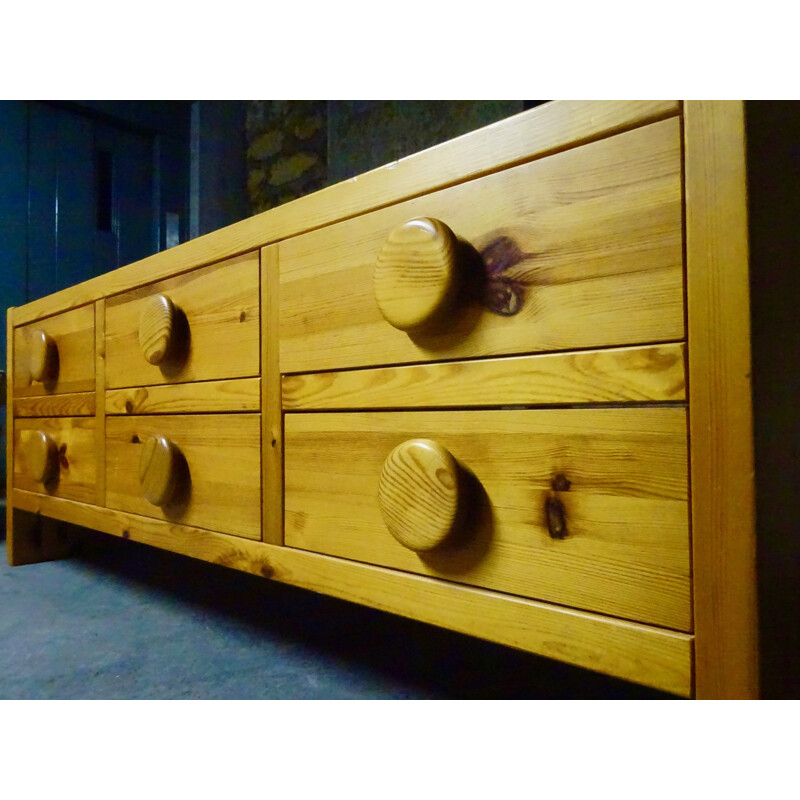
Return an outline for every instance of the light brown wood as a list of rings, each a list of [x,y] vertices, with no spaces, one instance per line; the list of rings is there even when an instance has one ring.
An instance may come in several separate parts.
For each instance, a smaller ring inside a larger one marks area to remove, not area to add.
[[[686,102],[685,113],[687,278],[692,496],[692,511],[695,627],[697,632],[695,681],[697,698],[748,698],[758,696],[758,631],[750,353],[750,324],[745,140],[743,106],[740,102]]]
[[[259,258],[256,252],[110,298],[106,304],[106,388],[116,388],[259,376],[259,353],[260,324],[259,301]],[[160,364],[154,366],[143,357],[139,342],[139,324],[143,312],[157,294],[168,295],[178,310],[171,339],[178,344]]]
[[[259,414],[221,415],[205,415],[106,417],[106,500],[108,507],[255,539],[261,539],[261,447]],[[184,491],[174,498],[170,505],[162,507],[153,505],[143,496],[139,478],[141,452],[149,438],[160,436],[170,439],[185,457],[188,476],[182,484]]]
[[[175,500],[180,488],[182,455],[176,445],[164,436],[151,436],[145,441],[140,453],[139,464],[139,479],[145,499],[152,504],[158,506],[169,506]]]
[[[470,361],[464,361],[284,376],[282,381],[283,405],[286,410],[323,409],[423,407],[492,407],[515,405],[644,402],[680,402],[685,400],[685,345],[677,343],[655,346],[620,348]]]
[[[28,330],[28,363],[31,380],[43,383],[56,382],[58,374],[59,358],[57,346],[52,337],[44,331],[39,329]]]
[[[374,293],[379,310],[388,323],[401,331],[411,331],[429,326],[441,320],[451,308],[457,297],[460,285],[459,245],[453,232],[439,220],[422,217],[407,221],[391,230],[379,252],[374,272]]]
[[[683,408],[556,409],[516,411],[297,413],[285,414],[285,542],[290,546],[424,574],[685,631],[691,630],[686,413]],[[450,452],[471,479],[473,503],[468,516],[469,530],[441,552],[418,555],[402,546],[387,532],[378,502],[380,474],[386,457],[396,446],[411,438],[433,439]],[[554,541],[548,530],[546,506],[554,498],[564,507],[567,536]]]
[[[391,207],[314,232],[281,242],[281,372],[288,373],[677,340],[684,334],[680,121],[670,119]],[[392,227],[419,215],[441,219],[481,254],[483,277],[474,279],[473,300],[459,302],[445,329],[411,335],[387,324],[374,299],[373,276],[376,257]]]
[[[163,386],[135,387],[105,391],[105,410],[108,415],[135,414],[161,414],[260,411],[261,378],[239,379],[178,384]]]
[[[670,692],[680,696],[689,696],[691,689],[692,636],[467,587],[428,578],[248,540],[153,519],[14,490],[13,501],[18,508],[47,515],[221,565],[395,613]]]
[[[29,397],[68,393],[95,392],[94,357],[94,306],[88,305],[38,322],[34,325],[15,328],[13,332],[16,365],[13,377],[14,397]],[[40,380],[34,377],[34,373],[41,375]]]
[[[139,321],[139,344],[142,354],[147,362],[154,365],[159,365],[167,358],[169,351],[175,346],[176,309],[174,303],[167,295],[158,294],[149,298],[143,305]]]
[[[58,447],[52,436],[42,431],[30,431],[22,444],[24,451],[23,455],[28,476],[38,483],[49,484],[58,477],[59,469]]]
[[[106,415],[104,399],[105,389],[105,309],[106,301],[102,299],[95,302],[95,353],[96,387],[94,400],[95,410],[95,452],[97,471],[96,501],[100,506],[105,506],[105,481],[106,477],[105,458],[105,423]]]
[[[389,532],[403,546],[415,552],[427,552],[439,547],[454,535],[459,521],[466,509],[465,484],[459,465],[447,449],[430,439],[414,439],[398,444],[387,457],[382,468],[378,490],[378,505]]]
[[[147,283],[154,282],[189,269],[224,259],[339,220],[488,173],[507,166],[603,137],[679,113],[681,105],[676,101],[554,101],[387,165],[222,229],[161,252],[135,263],[40,299],[16,310],[14,324],[19,325]]]
[[[12,566],[20,566],[67,558],[72,554],[78,531],[72,526],[60,520],[56,514],[54,518],[26,511],[16,506],[12,508],[9,495],[9,517],[13,516],[13,528],[7,528],[6,548],[8,563]],[[30,497],[42,496],[27,493],[15,488],[14,492]],[[74,503],[56,498],[55,502]],[[53,498],[44,496],[48,501]]]
[[[273,246],[261,250],[262,332],[261,346],[262,350],[263,399],[262,404],[262,459],[263,541],[282,546],[284,537],[283,512],[283,423],[279,361],[278,325],[279,321],[279,267],[277,247]]]
[[[14,358],[14,329],[12,323],[12,317],[13,307],[9,307],[6,312],[6,362],[7,378],[5,386],[6,454],[6,496],[7,500],[5,512],[6,538],[6,554],[9,565],[13,566],[18,563],[15,554],[14,511],[12,499],[13,481],[13,470],[10,466],[14,464],[14,437],[12,433],[14,425],[14,415],[13,408],[14,394],[13,390],[15,369]]]
[[[15,417],[43,417],[66,416],[93,416],[95,412],[95,392],[82,392],[80,393],[49,395],[21,398],[14,398],[13,403],[13,413]]]
[[[45,492],[54,496],[86,502],[96,502],[95,421],[92,417],[64,417],[48,419],[15,419],[14,424],[13,478],[15,487],[36,492]],[[53,479],[44,484],[40,479],[42,450],[38,445],[44,433],[52,439],[57,450],[57,471]]]

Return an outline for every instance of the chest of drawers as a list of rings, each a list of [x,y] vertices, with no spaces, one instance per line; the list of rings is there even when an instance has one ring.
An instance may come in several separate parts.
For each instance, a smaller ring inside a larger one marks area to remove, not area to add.
[[[752,697],[758,695],[758,664],[745,142],[743,104],[707,102],[558,102],[545,105],[9,312],[8,558],[15,565],[64,556],[70,542],[31,534],[31,514],[91,528],[452,629],[688,697]]]

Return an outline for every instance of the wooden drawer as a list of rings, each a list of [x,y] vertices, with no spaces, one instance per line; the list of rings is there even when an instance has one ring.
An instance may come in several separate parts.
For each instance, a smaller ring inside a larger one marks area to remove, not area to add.
[[[684,337],[680,120],[673,118],[556,154],[283,241],[279,246],[280,276],[280,371],[287,373],[676,340]],[[400,235],[395,228],[419,217],[439,220],[467,244],[447,245],[446,237],[426,229]],[[421,327],[398,329],[386,319],[396,320],[399,297],[412,304],[414,317],[438,309]],[[376,283],[376,264],[381,256],[381,278]],[[452,267],[452,274],[440,270],[443,260]],[[392,249],[383,249],[391,232]]]
[[[260,416],[256,414],[111,417],[106,418],[106,503],[111,508],[254,539],[261,539],[261,451]],[[154,437],[165,439],[175,448],[168,479],[174,489],[157,504],[146,499],[147,477],[144,486],[140,479],[140,463],[145,449]]]
[[[258,376],[260,367],[259,254],[255,252],[221,263],[199,269],[110,298],[106,304],[106,387],[113,388]]]
[[[95,318],[94,305],[91,304],[14,329],[14,367],[13,386],[14,396],[20,398],[37,397],[58,394],[95,392]],[[58,415],[56,408],[50,410],[51,415]]]
[[[96,500],[96,481],[97,475],[96,456],[95,419],[91,417],[64,418],[53,419],[15,419],[14,424],[14,486],[20,489],[93,504]]]
[[[679,407],[645,408],[410,412],[308,413],[285,415],[285,541],[288,546],[418,573],[684,631],[691,629],[686,410]],[[423,535],[449,513],[457,529],[436,548],[421,553],[399,542],[386,524],[398,525],[397,501],[414,531]],[[424,469],[413,450],[395,453],[382,480],[384,465],[397,446],[419,438],[436,442],[454,457],[460,477],[453,484],[441,462]],[[452,484],[460,487],[457,511],[448,506]]]

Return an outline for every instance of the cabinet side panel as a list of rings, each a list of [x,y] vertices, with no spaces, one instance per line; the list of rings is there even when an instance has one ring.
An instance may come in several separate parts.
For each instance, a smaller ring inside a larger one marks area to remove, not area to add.
[[[692,517],[696,649],[695,690],[697,698],[748,698],[758,696],[758,672],[755,526],[751,389],[746,174],[743,103],[737,102],[702,102],[686,102],[684,109],[689,383]]]

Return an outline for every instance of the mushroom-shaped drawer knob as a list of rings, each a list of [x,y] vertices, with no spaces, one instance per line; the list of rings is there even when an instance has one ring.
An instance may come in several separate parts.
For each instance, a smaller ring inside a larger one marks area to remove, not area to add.
[[[57,345],[53,338],[43,330],[32,330],[29,335],[28,339],[29,369],[32,380],[42,382],[46,382],[52,380],[57,376],[59,359]]]
[[[411,220],[391,230],[378,256],[374,274],[374,291],[377,304],[384,318],[394,327],[404,331],[410,331],[437,322],[451,306],[458,292],[459,276],[458,253],[458,241],[454,233],[442,221],[424,217]]]
[[[447,540],[456,530],[464,506],[462,470],[458,463],[447,449],[431,439],[413,439],[400,444],[389,455],[384,462],[379,485],[379,505],[385,522],[393,537],[407,548],[419,552],[432,550]]]
[[[140,349],[144,357],[150,364],[158,365],[167,359],[175,343],[177,310],[173,302],[167,295],[158,294],[149,298],[145,304],[139,320],[139,341]]]
[[[34,480],[44,484],[48,483],[57,476],[59,467],[58,447],[54,439],[48,434],[41,431],[32,431],[28,437],[24,446],[26,461],[30,475]]]
[[[170,439],[156,434],[145,441],[140,457],[139,466],[139,480],[145,498],[152,504],[158,506],[167,506],[174,500],[180,488],[182,455],[178,447]]]

